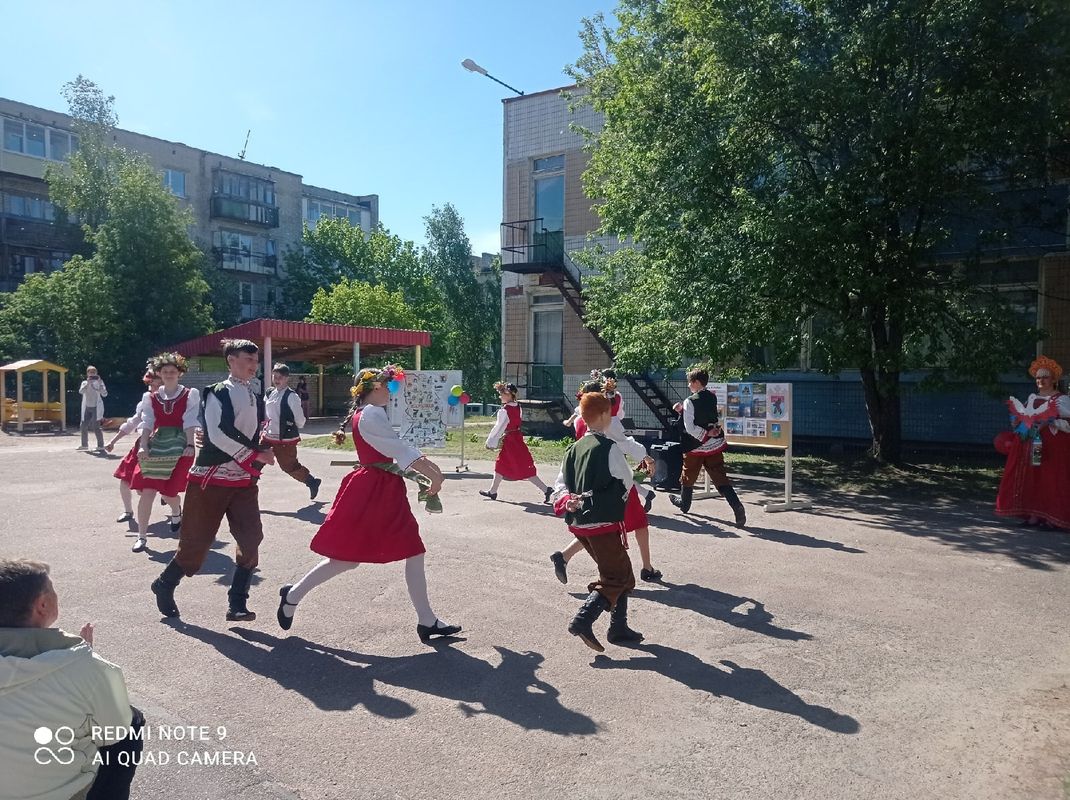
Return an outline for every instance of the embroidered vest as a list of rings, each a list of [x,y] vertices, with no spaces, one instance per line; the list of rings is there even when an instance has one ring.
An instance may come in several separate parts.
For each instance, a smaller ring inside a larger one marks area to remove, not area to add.
[[[592,496],[584,502],[583,513],[566,512],[566,522],[571,525],[582,525],[598,523],[614,523],[623,521],[626,503],[626,498],[623,481],[611,474],[609,458],[614,442],[603,435],[591,432],[570,447],[565,457],[562,469],[566,486],[571,494],[581,494],[591,490]]]

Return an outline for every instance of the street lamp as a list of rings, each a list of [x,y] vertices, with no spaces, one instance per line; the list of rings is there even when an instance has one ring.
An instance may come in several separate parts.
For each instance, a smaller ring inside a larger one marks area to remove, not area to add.
[[[487,70],[479,65],[471,59],[465,59],[461,64],[465,69],[471,72],[480,74],[494,81],[516,93],[520,96],[524,96],[524,92],[509,85],[488,73]]]

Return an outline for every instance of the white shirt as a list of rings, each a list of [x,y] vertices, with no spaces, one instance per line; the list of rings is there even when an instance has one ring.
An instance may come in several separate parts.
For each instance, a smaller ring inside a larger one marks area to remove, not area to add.
[[[509,417],[507,407],[516,407],[520,404],[514,401],[507,404],[499,409],[496,416],[496,421],[486,441],[486,447],[495,450],[509,423]]]
[[[407,469],[418,459],[422,457],[421,451],[401,440],[391,425],[385,409],[379,406],[369,405],[361,409],[357,430],[366,443],[385,456],[394,460],[401,469]]]
[[[1070,424],[1067,420],[1070,416],[1070,396],[1065,394],[1061,394],[1056,401],[1056,405],[1059,414],[1062,419],[1053,420],[1050,424],[1055,432],[1059,432],[1070,433]],[[1033,416],[1038,411],[1047,406],[1045,405],[1034,406],[1036,400],[1044,401],[1048,399],[1047,397],[1033,393],[1029,396],[1023,410],[1026,416]]]
[[[182,421],[182,429],[187,430],[200,427],[198,418],[200,405],[199,391],[195,388],[190,388]],[[152,393],[146,391],[139,405],[142,419],[138,426],[139,431],[154,431],[156,427],[155,409],[151,399]],[[180,385],[173,396],[169,396],[162,385],[156,392],[158,398],[164,402],[177,398],[184,387]],[[189,444],[193,443],[191,438]]]
[[[714,452],[722,449],[724,442],[723,436],[711,436],[710,432],[700,427],[695,424],[695,407],[689,396],[683,403],[683,424],[686,432],[702,444],[690,451],[691,454],[699,454],[707,452]],[[704,388],[700,391],[710,391]]]
[[[143,412],[144,398],[137,404],[134,414],[119,426],[119,432],[124,435],[130,434],[138,429],[143,417],[142,410]]]
[[[98,378],[95,388],[88,380],[82,380],[79,391],[82,396],[81,403],[81,414],[83,418],[86,411],[91,404],[96,411],[96,415],[98,420],[103,418],[104,409],[103,398],[107,396],[107,389],[102,379]]]
[[[273,388],[265,402],[265,409],[268,426],[264,437],[277,441],[297,441],[300,437],[283,440],[281,436],[281,425],[282,399],[287,389],[280,390]],[[306,420],[301,405],[301,401],[296,392],[290,390],[290,395],[288,399],[288,405],[293,415],[294,421],[299,430],[304,427]]]
[[[222,404],[214,392],[208,395],[205,405],[205,433],[211,444],[231,456],[232,460],[216,467],[196,466],[191,468],[190,475],[203,477],[211,471],[211,483],[222,485],[246,485],[250,480],[250,474],[241,464],[250,461],[254,451],[224,434],[220,428],[222,413]],[[260,436],[256,397],[248,383],[244,383],[230,376],[223,383],[228,390],[234,413],[235,428],[255,443]]]

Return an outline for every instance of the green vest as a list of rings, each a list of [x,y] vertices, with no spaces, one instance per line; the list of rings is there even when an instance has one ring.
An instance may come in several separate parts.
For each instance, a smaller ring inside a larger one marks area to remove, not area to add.
[[[201,406],[199,419],[203,435],[203,446],[197,454],[196,465],[206,467],[217,466],[231,461],[232,457],[211,442],[205,419],[205,409],[208,396],[214,394],[220,402],[222,407],[220,429],[222,433],[247,448],[258,451],[265,449],[258,443],[253,441],[235,427],[235,415],[228,388],[223,381],[206,388],[201,396]],[[264,406],[261,398],[257,397],[258,431],[262,426],[264,415]]]
[[[562,469],[566,486],[571,494],[581,494],[591,490],[592,496],[584,501],[583,513],[566,512],[565,518],[568,525],[585,525],[599,523],[611,524],[623,521],[626,503],[624,482],[611,474],[609,455],[615,443],[603,435],[591,432],[570,447],[565,457]]]
[[[697,427],[705,429],[709,426],[718,424],[718,412],[716,396],[711,392],[704,389],[689,396],[694,408],[694,422]]]

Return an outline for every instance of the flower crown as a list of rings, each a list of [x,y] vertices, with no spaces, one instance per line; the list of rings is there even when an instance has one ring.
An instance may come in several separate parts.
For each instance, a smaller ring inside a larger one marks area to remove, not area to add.
[[[503,380],[499,380],[493,384],[493,388],[495,392],[499,393],[505,392],[514,393],[509,384]]]
[[[173,366],[183,373],[187,372],[188,367],[186,358],[182,354],[175,352],[163,352],[149,359],[146,366],[153,372],[158,374],[161,369],[166,366]]]
[[[1054,382],[1059,382],[1063,374],[1063,369],[1057,362],[1049,357],[1041,355],[1030,364],[1029,372],[1030,376],[1035,378],[1038,372],[1042,369],[1048,370]]]
[[[380,369],[363,369],[354,377],[354,384],[350,390],[351,396],[355,398],[380,386],[385,386],[394,381],[402,382],[405,378],[404,370],[400,366],[389,364]]]

